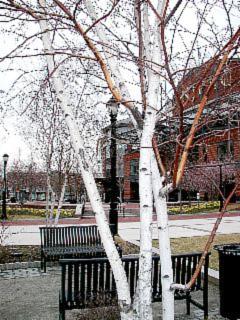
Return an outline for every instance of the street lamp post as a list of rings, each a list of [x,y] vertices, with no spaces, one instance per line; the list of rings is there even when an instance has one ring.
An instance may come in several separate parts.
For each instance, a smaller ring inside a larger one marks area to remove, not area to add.
[[[116,139],[116,125],[118,108],[118,104],[114,98],[112,98],[107,102],[107,106],[109,110],[110,115],[111,127],[111,137],[110,152],[111,168],[110,172],[111,180],[111,187],[110,202],[109,219],[109,223],[111,226],[111,230],[113,235],[119,234],[118,233],[118,215],[117,202],[118,190],[117,186],[116,167],[117,156]]]
[[[6,168],[9,156],[6,154],[4,154],[3,157],[4,168],[3,169],[3,182],[4,182],[2,194],[2,219],[7,219],[6,204],[7,187],[6,170]]]

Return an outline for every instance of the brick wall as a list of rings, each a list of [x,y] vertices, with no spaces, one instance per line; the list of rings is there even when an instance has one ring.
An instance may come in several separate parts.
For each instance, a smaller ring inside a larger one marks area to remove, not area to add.
[[[131,160],[135,159],[139,159],[140,155],[139,151],[134,151],[124,155],[124,200],[127,201],[131,200],[131,191],[130,174],[130,164]]]
[[[177,89],[182,97],[182,102],[185,103],[188,99],[189,96],[191,96],[191,101],[189,101],[185,108],[186,109],[190,108],[198,104],[201,100],[204,92],[207,87],[210,83],[212,78],[216,71],[217,65],[213,66],[208,72],[203,81],[196,95],[193,98],[192,96],[195,90],[196,85],[201,78],[203,78],[207,68],[208,68],[208,62],[199,67],[194,68],[187,73],[183,79],[179,84]],[[221,98],[226,97],[235,93],[240,92],[240,59],[234,59],[227,64],[223,69],[219,77],[214,86],[210,89],[208,100],[210,101]],[[178,108],[175,109],[175,114],[179,113],[178,112]]]
[[[235,128],[228,132],[227,131],[220,136],[213,136],[206,138],[203,142],[205,143],[207,150],[207,161],[205,162],[203,161],[204,157],[203,152],[203,146],[200,148],[199,153],[199,159],[200,159],[198,164],[205,164],[213,162],[217,162],[219,161],[218,156],[218,146],[220,142],[231,140],[233,144],[233,159],[226,159],[226,162],[240,162],[240,132],[239,128]],[[236,194],[239,199],[240,197],[240,185],[237,189]],[[240,167],[239,170],[236,166],[236,175],[239,171],[238,175],[240,176]]]

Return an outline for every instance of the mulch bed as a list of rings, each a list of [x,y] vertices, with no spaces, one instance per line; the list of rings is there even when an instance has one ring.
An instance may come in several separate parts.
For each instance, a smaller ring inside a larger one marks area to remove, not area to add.
[[[40,246],[34,245],[15,245],[13,246],[0,246],[0,264],[18,262],[40,261],[41,260],[40,251]],[[125,255],[139,253],[139,247],[123,240],[119,237],[116,237],[116,241],[122,249],[123,255]]]
[[[13,246],[0,246],[0,264],[18,262],[38,261],[41,259],[40,256],[40,246],[20,245],[15,245]]]

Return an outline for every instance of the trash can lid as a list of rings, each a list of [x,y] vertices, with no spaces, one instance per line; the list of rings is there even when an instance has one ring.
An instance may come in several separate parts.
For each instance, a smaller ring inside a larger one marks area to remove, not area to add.
[[[224,254],[224,253],[229,254],[233,253],[235,255],[240,255],[240,243],[234,243],[230,244],[227,244],[215,245],[214,248],[216,250]]]

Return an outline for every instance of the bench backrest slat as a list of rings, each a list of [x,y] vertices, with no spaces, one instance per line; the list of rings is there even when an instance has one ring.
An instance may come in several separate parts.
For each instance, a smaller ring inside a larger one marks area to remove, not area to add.
[[[61,298],[63,302],[63,304],[65,304],[66,298],[65,294],[66,290],[65,284],[66,282],[66,264],[64,265],[62,265],[61,280]]]
[[[156,296],[159,291],[159,279],[161,282],[160,275],[160,271],[158,267],[159,263],[158,264],[158,260],[154,259],[156,260],[153,260],[153,264],[152,277],[153,278],[152,281],[153,286],[152,289],[153,296]]]
[[[68,277],[67,275],[68,279],[68,283],[67,287],[68,289],[67,293],[68,293],[67,297],[67,301],[69,301],[71,303],[73,301],[72,290],[72,277],[73,265],[68,265]]]
[[[137,274],[136,270],[137,268],[138,260],[133,259],[135,260],[130,261],[129,266],[130,267],[129,280],[130,292],[131,298],[134,294],[136,285],[136,280]]]
[[[78,269],[79,267],[81,268],[80,271],[81,276],[80,281],[80,295],[78,295],[79,299],[78,300],[80,304],[80,305],[84,305],[85,304],[86,294],[85,290],[86,276],[86,268],[88,266],[84,263],[79,266],[77,265]],[[76,296],[78,293],[79,292],[76,292]]]
[[[191,275],[193,275],[194,272],[192,271],[196,269],[197,263],[198,260],[196,256],[193,256],[192,259],[193,260],[192,265]],[[192,288],[193,289],[195,290],[196,286],[196,282],[195,282]]]
[[[177,257],[176,260],[176,262],[175,267],[176,265],[175,273],[175,277],[174,282],[179,283],[180,283],[181,275],[181,257]]]
[[[186,282],[190,281],[192,274],[192,256],[188,256],[187,260],[186,275]]]
[[[58,227],[40,227],[41,243],[41,248],[62,247],[72,247],[82,245],[96,245],[101,244],[101,240],[97,225],[92,225],[90,226],[80,226]]]
[[[186,263],[187,257],[183,257],[182,259],[182,263],[181,270],[182,268],[181,273],[181,283],[186,283]]]
[[[79,303],[79,288],[80,290],[79,281],[79,265],[76,265],[75,263],[74,268],[74,302],[75,300],[78,305]]]

